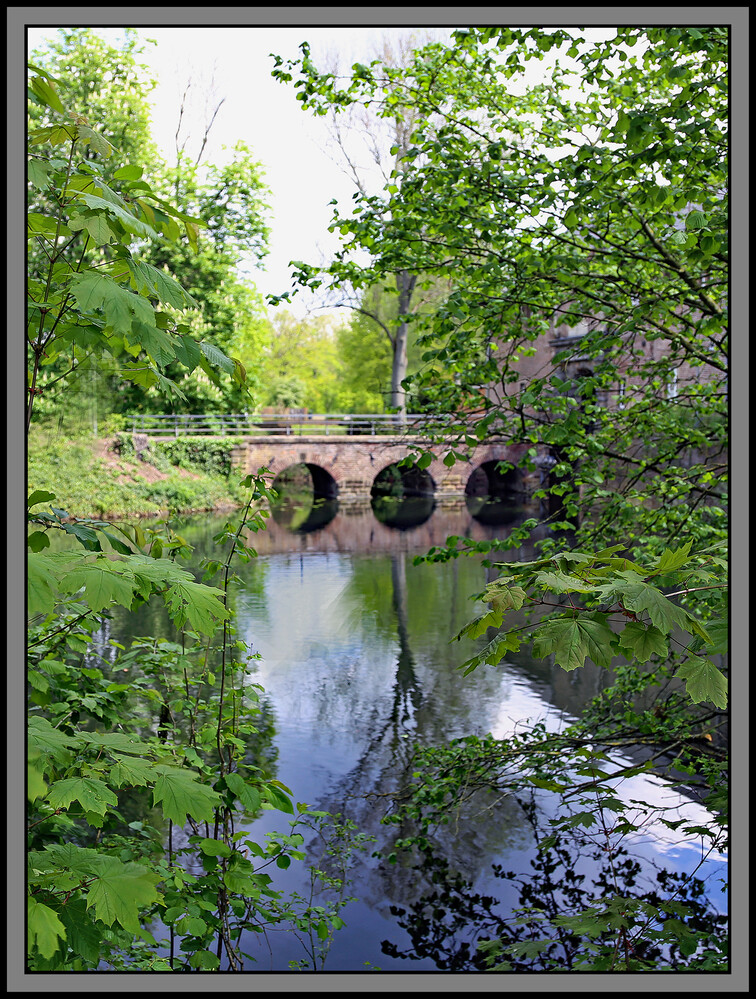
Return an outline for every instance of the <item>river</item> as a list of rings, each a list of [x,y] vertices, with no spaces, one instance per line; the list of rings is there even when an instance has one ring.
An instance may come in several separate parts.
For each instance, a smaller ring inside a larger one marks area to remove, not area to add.
[[[372,509],[329,505],[279,511],[267,529],[254,537],[258,558],[236,568],[241,579],[232,592],[239,637],[261,656],[251,664],[249,680],[263,687],[266,762],[299,802],[348,818],[375,840],[352,856],[348,894],[356,896],[341,912],[345,925],[321,955],[326,971],[402,971],[469,970],[478,926],[493,926],[518,904],[517,880],[500,876],[503,870],[532,873],[538,861],[534,820],[511,796],[437,830],[438,861],[418,867],[400,852],[396,864],[386,860],[400,831],[381,822],[391,807],[390,794],[410,772],[412,743],[434,746],[467,735],[506,737],[528,719],[556,729],[568,723],[608,681],[607,673],[589,664],[571,673],[520,653],[495,668],[483,668],[466,677],[456,668],[486,641],[451,641],[463,625],[482,609],[470,598],[482,590],[491,573],[478,558],[461,557],[442,564],[413,564],[414,557],[453,535],[484,539],[505,535],[523,516],[522,510],[478,504],[442,509],[418,502],[384,508],[379,521]],[[279,931],[243,939],[247,970],[282,971],[307,958],[307,943],[296,933]],[[633,852],[649,869],[692,870],[698,860],[697,852],[681,845],[670,830],[658,824],[633,840]],[[195,547],[195,559],[210,555],[222,517],[193,517],[180,525],[181,534]],[[700,818],[702,809],[670,793],[653,775],[636,778],[630,792],[648,804],[666,796]],[[275,872],[275,886],[306,896],[311,887],[303,864]],[[108,636],[126,644],[139,632],[139,617],[115,613]],[[270,811],[248,826],[258,841],[273,829],[286,830],[286,815]],[[590,857],[577,855],[573,861],[589,878],[595,866]],[[705,873],[723,876],[724,858],[714,858]],[[545,795],[538,806],[542,831],[551,806]],[[307,842],[312,860],[318,860],[316,837]],[[153,616],[143,634],[156,629]]]

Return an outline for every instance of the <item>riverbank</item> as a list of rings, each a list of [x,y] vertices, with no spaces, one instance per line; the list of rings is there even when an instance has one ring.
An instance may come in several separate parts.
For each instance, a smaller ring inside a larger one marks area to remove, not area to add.
[[[51,430],[39,430],[30,435],[27,456],[28,492],[42,488],[55,494],[53,505],[73,517],[110,519],[123,518],[154,518],[170,513],[184,514],[231,510],[241,505],[243,498],[235,477],[214,450],[208,470],[208,459],[200,452],[190,456],[154,446],[138,455],[128,447],[127,435],[118,434],[104,438],[63,436]]]

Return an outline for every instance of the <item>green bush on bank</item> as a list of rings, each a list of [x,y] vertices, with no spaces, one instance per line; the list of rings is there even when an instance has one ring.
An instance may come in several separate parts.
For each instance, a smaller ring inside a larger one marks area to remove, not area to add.
[[[230,437],[220,440],[191,437],[181,437],[170,440],[149,441],[145,449],[141,451],[141,457],[157,467],[162,467],[159,463],[164,457],[169,464],[190,470],[230,478],[233,472],[232,453],[235,447],[242,442],[242,438]],[[118,432],[114,438],[114,445],[120,456],[129,457],[135,455],[134,436],[129,432]]]
[[[137,457],[129,434],[116,434],[115,449],[118,459],[115,468],[96,453],[95,441],[91,438],[54,437],[33,434],[28,443],[28,490],[48,489],[56,493],[55,505],[73,516],[88,517],[113,517],[151,515],[167,510],[184,511],[206,510],[240,504],[242,497],[231,473],[230,448],[211,449],[203,456],[201,448],[189,458],[190,448],[182,455],[182,447],[150,448]],[[163,477],[152,481],[145,475],[146,465],[163,472]],[[182,445],[182,441],[167,443]]]

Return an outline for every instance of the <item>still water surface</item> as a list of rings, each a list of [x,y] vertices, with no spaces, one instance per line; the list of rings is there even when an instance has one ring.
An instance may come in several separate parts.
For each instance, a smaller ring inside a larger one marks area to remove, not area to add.
[[[250,682],[262,684],[266,719],[271,737],[267,755],[277,777],[292,790],[295,801],[348,817],[376,841],[355,857],[349,893],[358,897],[341,913],[347,925],[336,933],[325,963],[325,971],[356,971],[378,968],[389,971],[465,970],[466,946],[474,949],[473,914],[487,906],[504,915],[519,903],[514,883],[497,876],[495,865],[526,872],[537,855],[533,823],[511,797],[438,830],[440,851],[452,867],[447,872],[415,869],[401,858],[395,865],[371,855],[375,849],[387,855],[401,830],[380,823],[392,804],[389,795],[410,771],[411,744],[437,745],[456,737],[490,732],[502,738],[527,720],[543,720],[551,730],[565,725],[607,681],[606,673],[589,665],[570,674],[522,655],[464,678],[456,668],[486,641],[449,642],[482,607],[470,598],[482,590],[490,573],[477,558],[459,558],[447,563],[413,565],[413,557],[454,534],[481,539],[507,535],[518,512],[487,509],[487,517],[473,517],[467,505],[454,509],[396,509],[381,523],[370,509],[333,508],[317,514],[280,511],[267,530],[254,538],[259,558],[237,568],[242,580],[233,594],[238,634],[261,658],[251,663]],[[280,932],[263,937],[250,934],[242,949],[255,957],[248,970],[283,971],[307,955],[294,933]],[[661,825],[638,838],[633,851],[643,862],[679,871],[692,869],[699,856],[676,843]],[[181,533],[195,548],[195,558],[210,555],[223,519],[202,516],[181,524]],[[653,777],[637,778],[628,794],[646,802],[676,799]],[[275,873],[275,886],[306,894],[309,886],[301,864]],[[273,829],[286,830],[287,818],[278,812],[267,812],[248,827],[259,842]],[[111,637],[126,643],[139,632],[126,633],[115,617]],[[590,859],[577,856],[574,863],[590,876]],[[678,799],[692,817],[698,807]],[[427,903],[434,891],[443,902]],[[542,819],[550,808],[543,799]]]

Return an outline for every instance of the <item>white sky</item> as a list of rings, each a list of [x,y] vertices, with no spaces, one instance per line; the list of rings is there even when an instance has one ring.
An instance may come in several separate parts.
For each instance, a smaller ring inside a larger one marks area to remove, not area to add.
[[[326,119],[301,110],[293,84],[280,84],[270,75],[274,65],[270,52],[287,59],[298,58],[300,42],[308,40],[316,67],[330,68],[334,56],[345,71],[356,61],[368,62],[383,39],[432,36],[441,39],[450,35],[452,28],[418,27],[288,27],[203,25],[135,28],[140,38],[155,40],[140,57],[158,83],[151,96],[153,136],[168,163],[175,162],[175,138],[182,96],[190,79],[192,86],[182,134],[189,130],[188,152],[196,152],[210,114],[221,98],[225,99],[213,124],[201,162],[220,166],[237,140],[245,142],[263,168],[271,207],[269,253],[248,275],[262,294],[281,294],[291,289],[289,260],[301,260],[313,264],[327,263],[339,246],[339,234],[327,232],[334,208],[328,204],[335,197],[348,211],[355,185],[346,175],[330,137]],[[300,292],[286,308],[301,316],[314,307],[321,313],[316,297]],[[56,33],[54,28],[28,28],[28,48],[31,52]],[[536,82],[546,67],[533,61],[521,81],[511,81],[511,87]],[[100,27],[95,30],[112,45],[119,45],[124,33],[121,27]],[[584,28],[586,39],[613,35],[613,28]]]
[[[264,169],[272,209],[270,251],[260,269],[249,274],[262,294],[285,292],[290,288],[288,261],[297,259],[316,264],[329,257],[338,245],[338,234],[327,233],[332,214],[331,198],[349,204],[354,187],[327,149],[328,135],[325,120],[303,111],[292,84],[283,85],[272,78],[272,51],[286,59],[297,57],[300,42],[309,41],[316,66],[321,64],[318,57],[338,50],[343,66],[370,59],[374,45],[385,35],[406,35],[412,28],[215,26],[149,27],[136,29],[142,38],[156,39],[157,45],[147,47],[142,59],[154,72],[159,84],[153,94],[153,136],[169,164],[175,160],[175,137],[182,94],[190,77],[197,88],[192,134],[200,139],[206,119],[205,101],[198,96],[207,92],[225,100],[215,120],[202,162],[219,165],[224,159],[223,148],[244,140]],[[55,33],[53,29],[29,28],[28,39],[30,52]],[[119,28],[98,28],[97,32],[114,45],[123,36]],[[291,309],[301,315],[310,300],[298,294]]]

